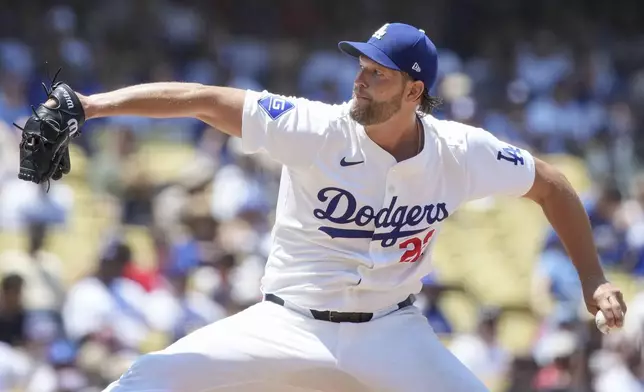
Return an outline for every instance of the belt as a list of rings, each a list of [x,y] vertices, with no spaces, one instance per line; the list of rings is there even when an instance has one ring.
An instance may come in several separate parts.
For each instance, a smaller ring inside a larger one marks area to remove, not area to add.
[[[398,310],[412,305],[415,301],[415,296],[411,295],[401,302],[386,309],[381,310],[375,313],[350,312],[324,311],[304,308],[288,302],[274,294],[265,294],[263,299],[296,311],[305,315],[309,315],[318,320],[340,323],[344,322],[357,323],[367,322],[373,319],[380,317]]]

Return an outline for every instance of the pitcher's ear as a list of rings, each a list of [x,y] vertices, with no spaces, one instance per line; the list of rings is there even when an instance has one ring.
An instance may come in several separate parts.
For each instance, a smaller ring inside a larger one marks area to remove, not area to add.
[[[424,91],[424,83],[421,81],[413,81],[412,83],[411,81],[411,86],[408,91],[407,98],[408,100],[413,102],[416,101],[420,101],[422,97],[422,95]]]

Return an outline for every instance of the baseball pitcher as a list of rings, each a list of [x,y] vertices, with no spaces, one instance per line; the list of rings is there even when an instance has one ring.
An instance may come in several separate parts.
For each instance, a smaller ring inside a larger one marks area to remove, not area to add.
[[[272,245],[262,282],[263,301],[235,315],[194,332],[161,351],[144,355],[119,379],[107,388],[108,392],[317,391],[477,392],[487,390],[441,343],[413,302],[421,287],[421,278],[431,272],[431,250],[444,222],[466,201],[498,195],[528,198],[539,204],[562,240],[578,272],[589,313],[602,312],[611,328],[622,326],[626,309],[621,292],[607,281],[598,261],[587,215],[574,190],[559,171],[523,150],[499,140],[485,130],[454,122],[435,119],[430,113],[439,101],[429,94],[437,75],[437,49],[423,31],[407,24],[389,23],[377,30],[367,42],[340,42],[339,49],[359,61],[352,100],[339,106],[268,93],[189,83],[152,83],[86,96],[59,82],[48,88],[48,100],[37,108],[23,129],[20,178],[38,183],[60,178],[71,169],[67,147],[70,138],[79,136],[85,120],[118,115],[134,115],[155,118],[194,117],[231,136],[240,137],[245,153],[265,153],[283,165]]]

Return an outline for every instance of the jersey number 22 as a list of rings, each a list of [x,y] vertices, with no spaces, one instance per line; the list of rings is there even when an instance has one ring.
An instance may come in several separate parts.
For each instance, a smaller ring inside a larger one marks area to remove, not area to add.
[[[402,242],[399,246],[400,249],[406,249],[399,262],[408,262],[412,263],[417,261],[423,255],[425,250],[435,231],[435,229],[431,229],[427,234],[422,241],[419,237],[413,237],[406,240]]]

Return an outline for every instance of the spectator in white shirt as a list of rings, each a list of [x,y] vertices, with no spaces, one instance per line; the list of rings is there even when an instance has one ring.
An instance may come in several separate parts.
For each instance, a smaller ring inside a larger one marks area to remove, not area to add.
[[[131,280],[123,277],[124,270],[131,261],[131,251],[128,245],[119,241],[115,241],[107,246],[100,258],[98,266],[94,273],[82,279],[73,285],[70,289],[62,311],[63,320],[68,336],[75,341],[94,340],[106,341],[117,347],[127,348],[137,350],[152,329],[145,310],[146,302],[146,293],[142,286]]]

